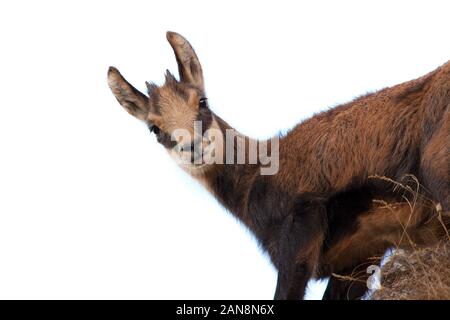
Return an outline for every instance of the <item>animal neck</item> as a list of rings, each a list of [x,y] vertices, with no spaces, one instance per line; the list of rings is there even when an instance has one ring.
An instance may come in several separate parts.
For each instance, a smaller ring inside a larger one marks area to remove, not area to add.
[[[224,156],[223,163],[217,163],[211,164],[205,172],[198,176],[194,176],[216,197],[221,204],[238,218],[245,223],[248,222],[246,218],[248,196],[255,177],[260,173],[260,165],[259,161],[252,163],[251,146],[258,145],[259,142],[239,133],[218,116],[213,116],[216,124],[222,133],[225,141],[229,143],[229,139],[226,139],[226,134],[234,134],[239,138],[234,141],[233,149],[234,155],[230,158],[226,159],[228,152],[228,158],[230,149],[223,145]]]

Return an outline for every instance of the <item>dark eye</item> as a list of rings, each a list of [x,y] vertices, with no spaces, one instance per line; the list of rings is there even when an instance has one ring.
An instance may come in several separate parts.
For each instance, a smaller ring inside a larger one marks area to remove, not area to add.
[[[207,108],[207,98],[201,98],[199,101],[199,108]]]
[[[160,128],[154,125],[150,126],[149,127],[150,132],[156,133],[154,134],[157,135],[160,133]]]

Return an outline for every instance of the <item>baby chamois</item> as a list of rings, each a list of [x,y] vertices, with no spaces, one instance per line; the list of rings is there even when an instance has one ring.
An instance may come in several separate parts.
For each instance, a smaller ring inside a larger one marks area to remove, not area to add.
[[[208,189],[218,201],[249,228],[267,252],[278,271],[275,299],[303,299],[308,279],[331,277],[324,298],[329,299],[358,299],[368,290],[364,281],[353,281],[348,277],[334,277],[335,274],[349,276],[362,270],[366,277],[365,266],[375,263],[371,258],[380,257],[390,246],[425,245],[439,240],[444,234],[440,228],[442,223],[447,224],[450,207],[450,62],[423,77],[370,94],[316,115],[298,125],[278,140],[256,141],[237,132],[210,109],[207,100],[201,66],[197,56],[188,41],[177,33],[167,32],[167,38],[174,51],[179,71],[179,81],[167,71],[164,86],[147,83],[148,95],[141,93],[125,80],[116,68],[110,67],[108,74],[108,83],[117,100],[130,114],[147,123],[157,139],[182,167]],[[405,177],[417,177],[423,197],[415,196],[414,184],[405,181]],[[264,175],[262,169],[276,162],[276,169]],[[243,155],[228,155],[244,150]],[[403,181],[400,188],[396,181]],[[228,139],[229,132],[235,135]]]

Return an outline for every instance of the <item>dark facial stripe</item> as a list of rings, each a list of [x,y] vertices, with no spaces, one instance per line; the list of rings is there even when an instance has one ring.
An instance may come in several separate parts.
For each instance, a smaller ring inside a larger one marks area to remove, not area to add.
[[[196,121],[201,121],[202,125],[202,134],[204,134],[206,130],[207,130],[210,128],[212,121],[212,114],[209,108],[201,108],[198,113]]]

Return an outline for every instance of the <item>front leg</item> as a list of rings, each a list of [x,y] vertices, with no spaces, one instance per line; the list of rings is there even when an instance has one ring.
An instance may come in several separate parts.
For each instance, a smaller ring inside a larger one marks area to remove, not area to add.
[[[303,300],[305,293],[307,284],[312,275],[313,268],[305,262],[304,263],[296,264],[293,266],[292,270],[279,270],[277,282],[277,286],[274,298],[276,300]]]
[[[326,210],[322,200],[308,196],[300,198],[293,204],[290,214],[283,223],[280,233],[277,264],[278,268],[278,275],[277,286],[274,299],[281,300],[286,300],[303,299],[307,284],[313,273],[318,260],[326,228]]]

